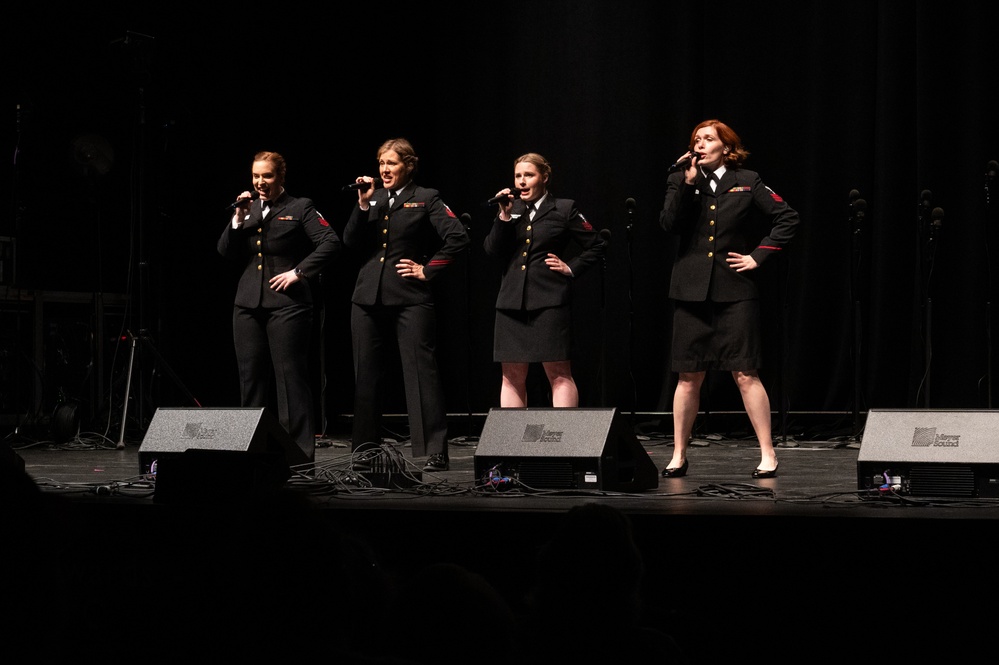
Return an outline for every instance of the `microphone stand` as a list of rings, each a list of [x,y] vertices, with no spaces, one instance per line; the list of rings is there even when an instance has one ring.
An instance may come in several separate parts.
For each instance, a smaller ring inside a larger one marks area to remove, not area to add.
[[[938,219],[934,218],[929,225],[927,245],[927,264],[925,310],[924,364],[925,368],[924,393],[924,408],[930,408],[931,403],[932,345],[932,316],[933,302],[931,289],[936,247],[936,235],[940,225]]]
[[[926,296],[925,321],[926,338],[924,342],[924,359],[925,375],[924,388],[924,408],[930,408],[931,363],[932,359],[932,297]]]
[[[932,306],[929,290],[929,281],[928,276],[932,271],[926,269],[932,262],[929,256],[933,240],[932,231],[929,223],[932,194],[929,189],[924,189],[920,194],[917,205],[916,244],[915,250],[918,258],[916,269],[916,278],[923,309],[924,374],[917,387],[914,399],[914,405],[919,406],[920,398],[928,377],[929,369],[929,328],[931,319],[929,312]]]
[[[781,290],[781,311],[779,319],[779,338],[781,346],[780,373],[778,399],[778,417],[780,422],[779,447],[799,447],[794,440],[788,440],[787,431],[788,407],[786,395],[786,387],[788,344],[787,321],[788,298],[787,294],[788,286],[788,271],[787,260],[782,254],[779,258],[781,268],[779,278],[779,282]]]
[[[146,235],[146,107],[144,81],[136,81],[136,102],[133,135],[133,166],[134,172],[131,208],[133,227],[137,229],[138,305],[138,317],[139,331],[137,335],[127,331],[131,342],[117,449],[125,449],[126,428],[136,354],[139,347],[152,354],[155,360],[151,368],[151,375],[155,377],[157,366],[161,366],[173,380],[175,384],[196,407],[202,406],[183,384],[152,342],[150,333],[146,325],[148,305],[149,281]],[[145,59],[152,48],[153,37],[128,31],[125,38],[119,41],[123,51],[133,58],[133,70],[146,74]],[[144,388],[145,377],[141,368],[143,357],[140,352],[136,407],[138,427],[144,432],[152,414],[147,417],[144,409],[146,396],[152,401],[152,387]]]
[[[312,289],[314,313],[317,319],[314,325],[314,331],[318,337],[316,341],[319,360],[319,388],[318,395],[313,397],[314,403],[318,397],[318,413],[320,438],[325,438],[327,434],[328,422],[326,400],[326,390],[327,386],[326,375],[327,362],[325,317],[326,313],[325,292],[322,281],[323,274],[321,274],[316,278],[315,287],[310,283],[308,288]],[[315,444],[319,445],[318,439]],[[313,423],[314,428],[317,423]]]
[[[985,318],[986,356],[986,409],[993,409],[992,390],[993,358],[992,345],[992,315],[991,311],[992,285],[991,266],[989,252],[989,229],[987,223],[983,224],[983,238],[985,247],[986,259],[985,264],[987,273],[986,288]],[[999,165],[995,161],[991,161],[987,164],[984,185],[985,211],[984,223],[991,217],[991,209],[990,188],[995,179]]]
[[[116,444],[116,449],[124,449],[126,445],[126,428],[129,402],[132,385],[133,372],[137,347],[141,344],[145,350],[149,351],[172,379],[194,405],[200,408],[202,406],[194,395],[185,387],[180,378],[166,362],[149,337],[147,331],[140,331],[139,335],[135,335],[130,331],[126,331],[131,343],[126,379],[126,383],[119,434],[119,439]],[[140,373],[140,391],[137,406],[140,410],[139,414],[140,424],[144,422],[141,414],[142,398]]]
[[[851,277],[853,309],[853,356],[854,366],[853,407],[852,411],[853,423],[853,430],[850,438],[852,442],[859,441],[862,430],[860,418],[860,398],[862,390],[862,310],[860,297],[861,289],[861,275],[860,271],[861,261],[863,222],[865,213],[866,203],[861,199],[854,200],[853,194],[856,190],[851,193],[850,214],[851,230]]]
[[[468,332],[468,344],[466,348],[466,369],[465,394],[467,413],[467,435],[463,438],[466,443],[478,442],[479,436],[473,435],[473,413],[470,394],[470,384],[472,361],[471,341],[473,337],[471,333],[472,316],[471,311],[471,247],[472,243],[465,248],[466,258],[464,270],[465,274],[465,293],[466,325]],[[471,239],[471,216],[466,212],[460,218],[464,226],[467,235]]]
[[[16,130],[12,177],[13,223],[7,236],[1,240],[7,244],[0,246],[0,284],[6,287],[13,287],[16,291],[20,286],[20,276],[18,272],[18,237],[25,226],[21,192],[22,168],[20,157],[23,134],[22,104],[16,103]],[[22,363],[13,363],[14,404],[16,408],[16,417],[13,432],[20,435],[24,424],[38,420],[42,402],[42,392],[40,380],[35,383],[36,387],[27,398],[32,401],[32,409],[28,414],[28,405],[24,403],[25,415],[22,421],[22,386],[28,382],[22,382]],[[19,297],[17,303],[13,308],[14,318],[14,349],[20,349],[25,335],[24,325],[27,323],[22,315],[22,302]],[[31,338],[29,333],[26,338]]]
[[[606,407],[610,404],[609,395],[607,369],[607,346],[606,342],[608,338],[607,331],[608,324],[607,319],[607,290],[606,286],[607,262],[606,252],[610,249],[609,242],[600,259],[600,318],[601,322],[600,331],[600,361],[599,371],[601,390],[601,406]]]
[[[629,377],[631,381],[631,407],[629,415],[633,426],[634,424],[634,417],[637,406],[637,398],[634,377],[632,369],[634,357],[634,335],[635,323],[633,294],[634,288],[633,252],[634,224],[634,217],[636,205],[635,199],[629,198],[625,202],[627,210],[626,232],[628,253],[627,260],[628,278],[627,282],[628,288],[627,296],[628,308],[628,341]]]

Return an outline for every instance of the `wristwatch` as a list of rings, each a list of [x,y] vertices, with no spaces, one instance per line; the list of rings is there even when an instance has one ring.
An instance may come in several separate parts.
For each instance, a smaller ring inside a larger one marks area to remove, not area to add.
[[[301,269],[296,267],[294,270],[294,274],[299,278],[304,278],[305,276],[302,270]]]

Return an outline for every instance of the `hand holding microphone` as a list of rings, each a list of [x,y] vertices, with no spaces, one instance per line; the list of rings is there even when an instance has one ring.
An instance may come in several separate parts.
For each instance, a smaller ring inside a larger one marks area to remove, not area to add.
[[[688,169],[697,165],[695,161],[699,156],[695,153],[689,150],[688,150],[686,154],[680,158],[669,167],[668,173]]]
[[[244,210],[249,207],[250,203],[259,197],[259,193],[255,191],[251,192],[245,190],[234,202],[229,205],[229,209],[235,209],[239,208]]]
[[[367,205],[375,191],[382,186],[382,180],[378,178],[373,178],[369,176],[361,176],[356,179],[355,183],[344,186],[343,191],[357,190],[358,194],[358,204],[365,210]]]
[[[371,178],[361,177],[354,183],[346,185],[341,190],[345,192],[353,190],[364,191],[370,189],[373,185],[375,189],[382,187],[382,180],[378,178]]]
[[[512,197],[520,192],[506,188],[495,196],[487,200],[484,205],[487,207],[495,204],[499,204],[504,208],[512,204]]]

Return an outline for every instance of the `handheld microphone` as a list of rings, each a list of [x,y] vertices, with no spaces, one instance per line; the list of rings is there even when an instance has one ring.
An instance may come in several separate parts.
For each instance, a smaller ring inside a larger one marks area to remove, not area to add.
[[[687,168],[692,162],[693,158],[697,156],[696,153],[692,155],[681,159],[674,163],[669,167],[668,172],[670,173]]]
[[[604,228],[599,231],[598,235],[601,240],[606,243],[610,243],[612,233],[610,229]]]
[[[257,191],[253,191],[248,199],[246,197],[238,199],[229,205],[229,209],[234,209],[241,206],[242,204],[251,202],[259,198],[259,194]]]
[[[470,226],[472,219],[470,213],[463,213],[460,215],[460,219],[463,225],[467,227]]]
[[[506,194],[501,194],[493,197],[487,200],[484,205],[488,207],[501,202],[506,201],[510,201],[509,196],[519,196],[519,190],[513,190]]]
[[[364,182],[366,181],[352,183],[347,185],[342,188],[343,192],[354,190],[367,191],[373,183],[374,188],[377,189],[382,186],[382,180],[378,178],[374,178],[372,183]]]
[[[634,198],[627,198],[625,204],[627,209],[629,213],[633,212],[637,206],[636,202]]]

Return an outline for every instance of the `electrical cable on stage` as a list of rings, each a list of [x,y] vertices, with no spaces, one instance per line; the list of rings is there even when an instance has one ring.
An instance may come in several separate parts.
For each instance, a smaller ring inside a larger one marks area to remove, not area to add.
[[[698,496],[702,496],[726,498],[757,498],[776,499],[776,494],[772,489],[760,487],[755,485],[742,483],[737,483],[733,484],[710,484],[699,486],[696,491]]]

